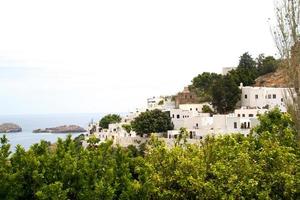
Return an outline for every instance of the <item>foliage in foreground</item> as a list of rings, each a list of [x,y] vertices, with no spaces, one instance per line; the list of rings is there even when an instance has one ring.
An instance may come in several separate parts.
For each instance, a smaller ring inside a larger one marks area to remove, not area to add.
[[[206,138],[199,144],[188,144],[184,142],[176,142],[175,147],[169,148],[161,141],[153,136],[145,147],[138,149],[132,146],[127,148],[113,147],[111,142],[104,143],[99,146],[92,145],[84,149],[69,137],[64,141],[59,139],[54,147],[50,147],[47,142],[41,142],[32,146],[27,152],[19,145],[14,153],[10,153],[8,141],[3,136],[1,140],[0,157],[0,199],[296,199],[300,197],[299,154],[299,149],[295,139],[295,130],[288,114],[281,114],[277,109],[260,118],[262,124],[254,129],[248,138],[238,134]]]

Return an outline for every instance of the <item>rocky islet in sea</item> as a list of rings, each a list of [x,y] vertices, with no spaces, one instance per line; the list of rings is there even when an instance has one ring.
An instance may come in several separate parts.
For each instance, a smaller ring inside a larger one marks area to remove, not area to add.
[[[85,132],[87,131],[83,128],[79,126],[75,125],[62,125],[64,126],[52,127],[53,128],[37,129],[33,130],[33,133],[80,133]]]
[[[18,125],[13,123],[2,123],[4,124],[0,124],[0,133],[11,133],[22,132],[22,128]]]

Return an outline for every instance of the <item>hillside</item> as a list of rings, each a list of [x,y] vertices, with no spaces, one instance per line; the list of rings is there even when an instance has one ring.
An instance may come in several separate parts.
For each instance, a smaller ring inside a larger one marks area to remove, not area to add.
[[[283,69],[279,69],[275,72],[269,73],[259,77],[255,80],[256,83],[252,86],[261,87],[287,87],[285,71]]]

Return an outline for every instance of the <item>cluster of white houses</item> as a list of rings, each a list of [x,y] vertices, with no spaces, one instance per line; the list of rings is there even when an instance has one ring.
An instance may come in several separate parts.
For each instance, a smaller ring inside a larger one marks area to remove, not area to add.
[[[257,116],[277,106],[282,112],[286,112],[285,100],[288,88],[255,87],[243,87],[241,84],[241,99],[239,103],[240,107],[230,114],[217,114],[203,113],[202,109],[204,105],[211,107],[210,103],[194,103],[194,97],[186,87],[183,92],[179,93],[176,98],[169,96],[152,97],[147,99],[147,108],[137,110],[122,118],[122,123],[110,124],[108,129],[101,129],[98,124],[92,124],[88,127],[90,132],[102,141],[109,139],[116,141],[128,140],[128,138],[137,138],[136,133],[133,131],[127,132],[123,126],[129,123],[142,112],[148,110],[159,109],[163,111],[168,111],[174,125],[174,130],[168,131],[167,136],[168,139],[176,138],[180,131],[180,128],[186,128],[190,135],[189,134],[190,139],[201,139],[208,134],[217,134],[240,133],[244,134],[246,137],[249,133],[251,128],[255,126],[259,123]]]

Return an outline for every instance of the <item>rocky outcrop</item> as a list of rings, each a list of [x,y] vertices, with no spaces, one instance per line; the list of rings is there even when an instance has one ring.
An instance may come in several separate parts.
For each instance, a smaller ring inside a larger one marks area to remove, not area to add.
[[[252,86],[259,87],[288,87],[287,80],[288,80],[287,77],[286,73],[284,69],[278,69],[277,71],[270,73],[264,75],[259,77],[255,80],[255,84]]]
[[[18,125],[13,123],[4,123],[0,125],[0,133],[11,133],[18,132],[22,132],[22,128]]]
[[[51,128],[39,129],[33,130],[33,133],[78,133],[85,132],[87,131],[83,128],[79,126],[75,125],[68,125],[70,126],[65,125],[64,126],[60,126]]]

